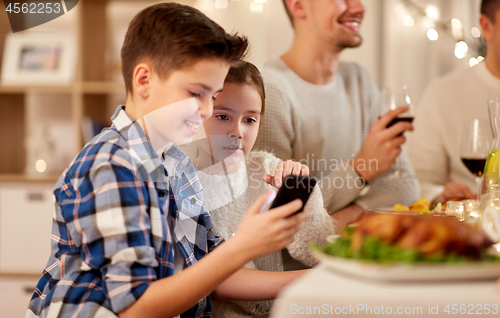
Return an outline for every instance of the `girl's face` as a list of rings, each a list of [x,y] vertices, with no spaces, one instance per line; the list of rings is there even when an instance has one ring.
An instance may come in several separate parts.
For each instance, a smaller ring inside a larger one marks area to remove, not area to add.
[[[214,106],[213,115],[204,122],[205,132],[208,138],[210,150],[203,146],[201,150],[209,153],[214,163],[224,161],[230,165],[235,165],[242,161],[246,155],[250,152],[256,140],[258,134],[262,104],[261,97],[256,89],[252,85],[229,83],[225,83],[223,91],[217,95],[214,101]]]

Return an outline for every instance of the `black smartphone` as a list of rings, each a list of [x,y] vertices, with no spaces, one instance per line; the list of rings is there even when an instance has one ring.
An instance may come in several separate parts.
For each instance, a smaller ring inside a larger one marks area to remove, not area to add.
[[[270,209],[275,208],[288,203],[296,199],[301,199],[303,203],[303,207],[295,213],[298,213],[302,211],[317,182],[317,179],[313,177],[308,177],[292,175],[288,175],[283,181],[282,185],[279,190],[274,200],[271,205]]]

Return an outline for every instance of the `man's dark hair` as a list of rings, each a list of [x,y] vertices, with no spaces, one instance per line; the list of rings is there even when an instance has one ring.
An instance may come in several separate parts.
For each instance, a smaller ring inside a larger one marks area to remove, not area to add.
[[[231,64],[239,60],[245,55],[248,45],[248,38],[226,33],[225,30],[198,10],[192,7],[171,2],[153,5],[139,12],[130,23],[121,51],[122,67],[122,72],[126,87],[127,93],[133,93],[132,84],[134,68],[141,62],[149,62],[156,73],[164,80],[174,70],[180,69],[203,58],[218,58]]]
[[[283,0],[283,4],[287,15],[291,23],[292,27],[294,26],[293,16],[290,11],[286,3],[286,0]]]
[[[482,0],[480,9],[480,13],[486,16],[492,23],[496,23],[496,14],[497,12],[500,8],[500,0]]]
[[[249,62],[243,61],[237,63],[231,67],[225,80],[225,83],[231,83],[245,85],[249,85],[255,88],[259,94],[262,102],[261,115],[265,114],[264,113],[265,107],[265,92],[264,83],[261,74],[256,66]]]

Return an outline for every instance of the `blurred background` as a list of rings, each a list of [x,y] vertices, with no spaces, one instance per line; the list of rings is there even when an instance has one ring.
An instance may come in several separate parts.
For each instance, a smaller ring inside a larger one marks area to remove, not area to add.
[[[129,0],[80,0],[77,6],[56,19],[27,30],[13,34],[4,4],[0,4],[0,54],[2,79],[0,83],[0,311],[3,317],[20,317],[24,315],[31,293],[49,255],[51,218],[53,212],[52,189],[59,175],[82,146],[105,126],[110,124],[110,117],[118,104],[126,102],[120,68],[120,49],[128,24],[135,14],[145,7],[161,1]],[[365,0],[366,14],[361,27],[364,41],[360,48],[344,50],[341,60],[357,62],[366,68],[381,88],[403,85],[410,87],[414,103],[418,106],[419,98],[431,80],[459,67],[470,67],[484,59],[485,49],[478,25],[480,0]],[[251,45],[249,60],[259,66],[268,58],[285,52],[291,43],[293,33],[281,0],[187,0],[178,2],[198,8],[230,32],[237,32],[249,37]]]

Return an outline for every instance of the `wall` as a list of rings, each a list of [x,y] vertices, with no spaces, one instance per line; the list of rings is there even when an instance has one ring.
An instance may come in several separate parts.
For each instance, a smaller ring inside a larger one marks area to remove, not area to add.
[[[427,39],[426,31],[430,24],[421,21],[410,27],[402,25],[401,0],[365,0],[366,12],[361,31],[364,41],[362,47],[344,50],[341,56],[342,60],[357,62],[365,67],[381,87],[396,87],[406,84],[411,88],[413,99],[416,105],[426,86],[433,79],[457,67],[468,67],[468,57],[462,60],[456,59],[453,53],[455,42],[444,32],[440,32],[439,41],[432,42]],[[281,0],[268,0],[263,6],[262,12],[251,12],[249,8],[251,0],[229,1],[227,9],[216,9],[208,10],[204,4],[207,0],[186,0],[180,2],[203,9],[205,13],[229,31],[247,35],[252,45],[248,59],[259,66],[270,56],[279,55],[286,51],[290,45],[293,37],[293,31],[287,17]],[[32,129],[36,123],[48,123],[51,136],[56,144],[65,145],[71,142],[71,112],[67,96],[49,96],[42,94],[29,94],[26,100],[27,136],[33,133]],[[107,59],[112,65],[109,78],[121,82],[120,64],[119,60],[121,46],[128,24],[135,14],[145,7],[158,1],[111,1],[107,9],[109,28],[109,45],[106,53]],[[413,0],[424,8],[431,4],[437,7],[440,13],[439,20],[448,21],[454,16],[463,21],[468,38],[471,26],[478,26],[478,11],[480,0]],[[69,14],[27,32],[37,32],[44,33],[62,29],[75,30],[77,10],[73,10]],[[57,148],[57,157],[61,167],[65,166],[72,155],[72,149],[68,147]],[[110,99],[111,109],[119,102],[123,102],[124,95]]]
[[[417,105],[420,97],[424,90],[431,80],[448,72],[455,68],[462,67],[469,67],[469,61],[470,55],[463,59],[457,59],[454,54],[455,42],[446,32],[439,30],[439,39],[433,42],[429,41],[426,34],[428,28],[432,26],[429,22],[421,21],[410,27],[403,25],[402,15],[399,11],[400,0],[384,0],[383,5],[383,23],[381,31],[383,35],[382,50],[382,69],[381,86],[396,87],[404,84],[411,88],[413,98]],[[465,34],[470,41],[470,29],[474,26],[478,26],[480,0],[413,0],[419,5],[424,8],[429,5],[433,5],[437,7],[440,13],[439,20],[448,22],[455,17],[463,21]]]

